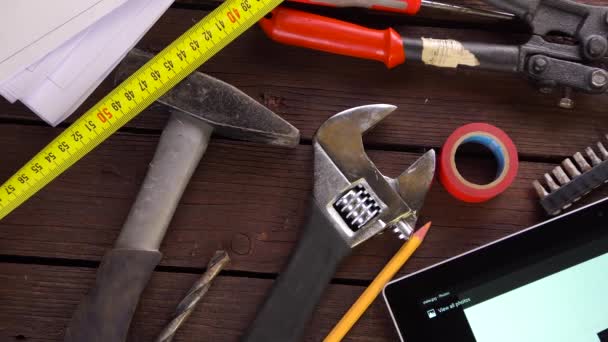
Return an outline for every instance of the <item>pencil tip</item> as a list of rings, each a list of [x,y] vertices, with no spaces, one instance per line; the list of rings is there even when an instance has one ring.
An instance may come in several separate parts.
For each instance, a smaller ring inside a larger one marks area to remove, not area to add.
[[[432,223],[430,220],[429,222],[415,232],[414,235],[415,236],[421,240],[425,240],[424,239],[427,234],[429,229],[430,229]]]

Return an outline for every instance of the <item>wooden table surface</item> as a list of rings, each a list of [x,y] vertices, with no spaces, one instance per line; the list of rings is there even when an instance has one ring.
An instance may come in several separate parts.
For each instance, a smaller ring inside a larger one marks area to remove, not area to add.
[[[603,138],[608,122],[606,96],[577,95],[574,111],[556,108],[557,95],[542,95],[519,75],[460,70],[441,70],[412,63],[389,71],[382,64],[279,45],[266,38],[258,27],[254,27],[200,69],[236,86],[275,111],[302,131],[302,143],[292,150],[215,138],[183,197],[161,249],[164,256],[142,298],[131,328],[129,341],[151,341],[169,319],[177,303],[203,271],[215,250],[226,249],[234,260],[176,336],[176,341],[237,341],[256,312],[297,241],[299,230],[304,223],[312,187],[311,139],[318,126],[331,115],[354,106],[373,103],[391,103],[400,108],[365,138],[369,154],[383,172],[395,177],[428,148],[438,149],[453,129],[470,122],[489,122],[507,131],[519,149],[520,171],[515,183],[502,195],[484,204],[467,204],[456,201],[435,181],[429,194],[419,223],[433,219],[433,228],[423,246],[401,272],[406,274],[523,229],[545,219],[530,183],[564,158]],[[67,323],[80,299],[91,287],[100,258],[113,245],[145,173],[168,113],[151,107],[0,223],[0,341],[61,341]],[[341,266],[318,307],[308,329],[306,341],[320,341],[402,243],[388,232],[360,246]],[[466,21],[460,17],[426,13],[414,18],[371,14],[362,11],[344,10],[330,13],[382,28],[393,24],[409,34],[507,42],[520,39],[525,27]],[[22,105],[0,101],[0,142],[2,149],[0,180],[8,177],[70,123],[54,129],[47,126]],[[142,49],[157,52],[218,4],[211,1],[178,0],[138,45]],[[350,341],[393,341],[397,339],[383,302],[378,299],[346,339]],[[489,163],[471,152],[462,168],[482,174]],[[74,119],[112,88],[107,80],[70,120]],[[607,193],[599,190],[584,203]],[[463,0],[457,3],[480,5],[476,0]],[[587,0],[597,4],[608,2]]]

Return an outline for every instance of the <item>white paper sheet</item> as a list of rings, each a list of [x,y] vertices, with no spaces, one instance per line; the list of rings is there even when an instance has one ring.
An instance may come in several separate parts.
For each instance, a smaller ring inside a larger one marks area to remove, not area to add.
[[[58,68],[86,35],[89,30],[87,29],[65,43],[60,47],[49,54],[44,58],[33,65],[27,68],[0,86],[0,94],[12,102],[26,96],[29,92],[38,88],[44,81],[48,77]],[[13,98],[12,101],[9,96]]]
[[[96,23],[60,67],[35,90],[30,92],[20,100],[47,122],[52,125],[57,125],[75,111],[120,61],[126,54],[143,36],[173,2],[173,0],[129,0],[126,4]],[[97,53],[91,53],[92,49]]]
[[[62,44],[124,3],[127,0],[55,0],[51,1],[33,0],[0,0],[0,51],[0,82],[4,81],[36,62]]]

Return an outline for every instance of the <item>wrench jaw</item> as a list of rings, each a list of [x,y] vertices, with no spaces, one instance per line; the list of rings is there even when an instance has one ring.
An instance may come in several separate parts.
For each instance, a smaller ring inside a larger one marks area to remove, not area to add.
[[[418,159],[405,171],[398,177],[394,179],[385,177],[394,190],[398,192],[402,198],[406,201],[415,214],[404,219],[407,225],[394,231],[401,239],[405,239],[407,228],[415,226],[418,214],[422,207],[428,191],[431,187],[435,172],[435,168],[436,156],[435,151],[431,149]]]
[[[349,213],[339,211],[340,205],[338,205],[339,200],[348,194],[350,190],[354,190],[357,194],[357,187],[363,187],[370,196],[370,197],[379,207],[378,214],[387,211],[387,205],[377,197],[373,191],[369,191],[371,188],[363,177],[352,182],[339,170],[325,151],[319,144],[314,143],[315,161],[315,181],[313,193],[313,199],[316,203],[332,226],[340,235],[345,242],[352,248],[356,246],[381,232],[386,228],[386,224],[375,216],[362,227],[358,229],[353,225],[349,225],[347,220],[352,218],[345,218]]]
[[[396,107],[388,105],[371,105],[351,109],[333,116],[320,128],[313,142],[315,157],[315,174],[314,199],[332,225],[352,248],[389,228],[398,234],[401,239],[408,239],[414,231],[417,215],[432,179],[435,167],[435,155],[433,151],[428,152],[396,179],[385,177],[368,157],[365,152],[362,141],[362,135],[391,113]],[[413,206],[409,203],[411,198]]]

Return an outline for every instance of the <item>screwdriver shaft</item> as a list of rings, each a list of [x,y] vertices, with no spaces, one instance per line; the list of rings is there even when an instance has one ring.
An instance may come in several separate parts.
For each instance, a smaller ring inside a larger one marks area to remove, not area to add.
[[[430,0],[422,0],[421,4],[423,7],[437,9],[450,12],[469,15],[488,18],[491,19],[497,19],[510,20],[516,17],[512,14],[508,13],[499,11],[471,8],[457,5],[444,3]]]

